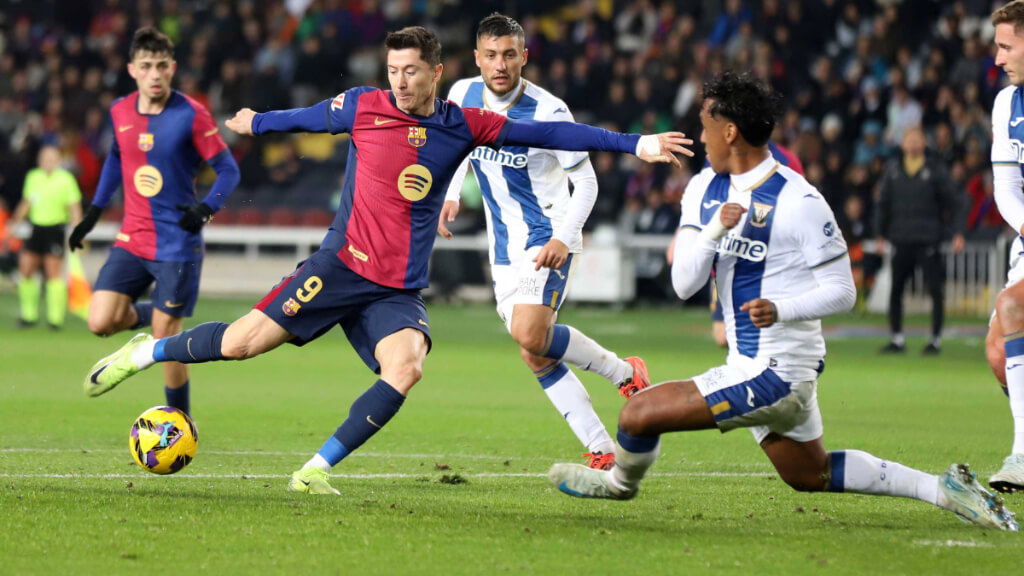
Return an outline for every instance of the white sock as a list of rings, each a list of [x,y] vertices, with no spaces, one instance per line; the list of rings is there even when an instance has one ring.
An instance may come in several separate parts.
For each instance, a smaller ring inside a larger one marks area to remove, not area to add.
[[[868,453],[858,450],[846,450],[831,452],[832,464],[830,490],[863,494],[880,495],[918,499],[944,508],[945,499],[940,490],[938,477],[891,461],[884,461]]]
[[[317,452],[312,458],[303,465],[303,468],[308,467],[317,467],[321,469],[325,472],[329,472],[332,466]]]
[[[577,437],[589,452],[611,453],[615,450],[615,445],[605,427],[594,410],[589,395],[577,376],[562,363],[558,362],[554,366],[555,370],[564,370],[564,374],[544,390],[552,403],[568,424]]]
[[[1011,357],[1007,356],[1005,370],[1010,407],[1014,422],[1014,437],[1012,449],[1013,454],[1024,454],[1024,356],[1018,355]]]
[[[567,326],[569,333],[569,341],[562,359],[581,369],[599,374],[607,379],[616,386],[632,376],[633,369],[631,365],[620,358],[614,353],[602,347],[595,341],[571,326]]]
[[[660,452],[660,440],[653,450],[646,452],[631,452],[618,445],[615,452],[616,456],[615,465],[611,471],[611,483],[613,488],[622,492],[635,492],[639,487],[640,483],[647,471],[656,461]]]
[[[891,342],[896,345],[901,346],[905,345],[905,341],[903,333],[897,333],[892,335]]]
[[[132,360],[140,370],[146,369],[155,363],[153,356],[153,354],[157,340],[149,340],[139,344],[132,352]]]

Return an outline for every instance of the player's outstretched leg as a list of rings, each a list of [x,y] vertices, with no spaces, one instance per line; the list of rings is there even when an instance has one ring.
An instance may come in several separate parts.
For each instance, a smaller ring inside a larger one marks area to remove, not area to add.
[[[580,369],[596,373],[604,377],[617,386],[621,395],[627,398],[650,385],[646,364],[640,357],[630,357],[622,360],[614,353],[604,348],[574,327],[560,324],[549,326],[541,350],[530,350],[541,356],[555,360],[564,360]]]
[[[1014,434],[1011,453],[1004,461],[1002,469],[988,481],[992,488],[1004,492],[1024,491],[1024,304],[1024,283],[1017,283],[1005,289],[997,298],[996,307],[998,320],[1003,332],[1003,342],[1006,359],[1004,372],[1011,413],[1014,424]]]

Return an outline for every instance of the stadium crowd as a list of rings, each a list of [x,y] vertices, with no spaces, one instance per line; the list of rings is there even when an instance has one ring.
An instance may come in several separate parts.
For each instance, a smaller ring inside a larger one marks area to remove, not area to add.
[[[886,162],[897,154],[902,133],[909,125],[924,125],[931,153],[945,164],[968,204],[967,239],[991,240],[1003,227],[992,197],[989,110],[1002,76],[994,65],[989,1],[875,0],[704,0],[699,2],[635,0],[579,0],[575,2],[518,2],[510,14],[520,19],[526,32],[530,59],[523,75],[564,99],[579,120],[621,130],[652,132],[673,128],[699,135],[698,113],[702,80],[724,69],[751,70],[783,93],[787,110],[774,139],[797,153],[810,180],[828,197],[852,246],[871,236],[874,195]],[[176,41],[177,88],[209,107],[220,120],[246,105],[259,111],[309,105],[351,86],[383,84],[382,40],[386,31],[420,23],[438,30],[444,44],[445,73],[441,96],[457,78],[476,74],[473,56],[475,22],[493,10],[510,10],[503,2],[426,2],[422,0],[315,0],[300,18],[291,18],[284,1],[226,0],[93,0],[77,2],[4,0],[0,16],[0,193],[10,207],[20,198],[22,180],[42,143],[57,143],[63,151],[63,164],[77,176],[85,200],[91,197],[113,137],[108,108],[114,99],[135,89],[126,69],[127,44],[137,26],[155,25]],[[232,139],[228,141],[243,173],[241,187],[217,221],[221,223],[326,223],[345,157],[346,138]],[[700,155],[686,171],[670,171],[599,153],[593,158],[602,190],[587,228],[609,222],[639,233],[672,233],[678,221],[679,200],[691,175],[701,167]]]

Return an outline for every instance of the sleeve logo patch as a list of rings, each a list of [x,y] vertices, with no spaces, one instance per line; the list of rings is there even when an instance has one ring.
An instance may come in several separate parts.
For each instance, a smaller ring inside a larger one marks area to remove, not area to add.
[[[835,231],[835,226],[831,221],[825,223],[823,230],[824,235],[827,237],[832,237]]]
[[[344,106],[345,97],[345,93],[341,93],[332,100],[331,105],[331,111],[340,111]]]

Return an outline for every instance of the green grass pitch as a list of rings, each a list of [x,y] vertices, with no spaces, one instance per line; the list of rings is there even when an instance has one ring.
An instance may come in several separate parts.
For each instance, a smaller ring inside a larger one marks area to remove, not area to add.
[[[421,381],[394,422],[334,470],[342,498],[300,496],[285,491],[287,479],[343,420],[352,401],[375,380],[337,330],[301,350],[288,346],[248,362],[207,364],[193,368],[193,407],[200,433],[198,457],[185,471],[170,477],[151,476],[136,467],[127,449],[129,425],[146,408],[163,403],[161,371],[150,370],[102,398],[90,400],[81,393],[81,377],[94,360],[127,341],[128,333],[105,340],[93,336],[74,318],[63,332],[13,330],[15,301],[8,293],[0,301],[0,574],[123,574],[165,572],[180,574],[682,574],[711,572],[762,574],[992,574],[1019,569],[1024,553],[1024,536],[963,525],[952,515],[916,501],[849,495],[795,493],[774,476],[766,459],[746,431],[673,434],[663,439],[662,455],[635,501],[581,501],[558,494],[542,475],[555,461],[578,461],[583,450],[547,400],[489,306],[430,306],[435,342]],[[879,357],[880,338],[843,338],[839,325],[864,328],[884,321],[848,316],[830,322],[829,356],[819,389],[828,449],[857,448],[935,473],[955,461],[968,461],[984,479],[998,468],[1010,445],[1011,425],[1007,401],[988,372],[980,336],[949,338],[938,359],[917,355],[925,340],[911,338],[906,357]],[[705,311],[566,309],[561,317],[622,355],[643,355],[655,381],[689,377],[723,361],[724,353],[710,344]],[[604,422],[613,430],[621,400],[603,379],[584,373],[583,379]],[[200,321],[235,319],[252,301],[203,300],[190,326]],[[1010,496],[1009,507],[1024,512],[1024,496]],[[959,326],[983,329],[984,320],[958,320]],[[466,482],[442,483],[446,475]]]

